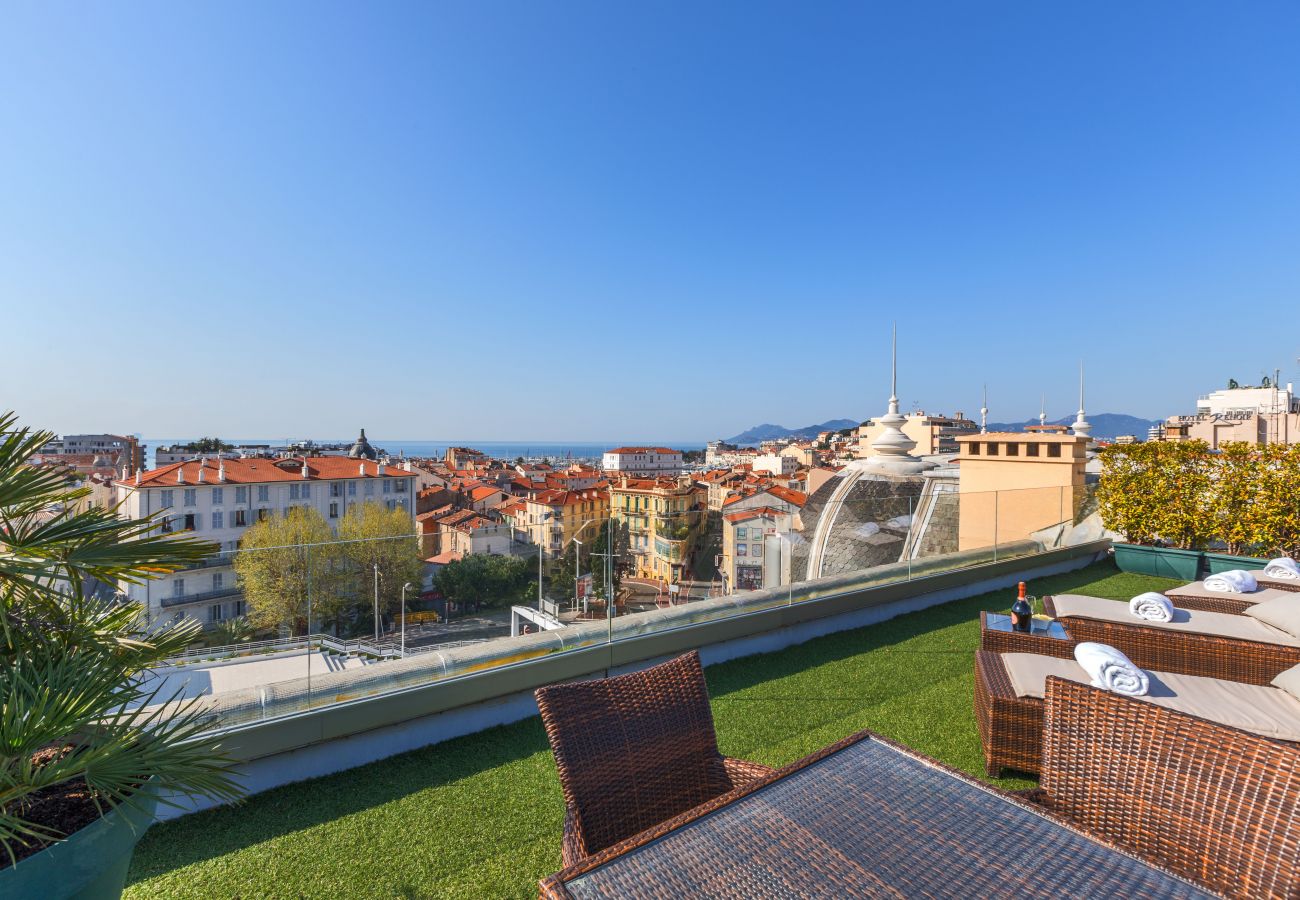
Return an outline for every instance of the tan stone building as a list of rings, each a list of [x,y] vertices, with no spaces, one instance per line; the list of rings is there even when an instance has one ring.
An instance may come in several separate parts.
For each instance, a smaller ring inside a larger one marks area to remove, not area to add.
[[[1072,519],[1085,493],[1088,437],[1069,434],[1033,433],[985,433],[956,438],[959,449],[959,550],[977,549],[1030,538],[1031,533]]]
[[[653,578],[670,584],[679,581],[695,543],[705,525],[707,489],[693,482],[689,477],[638,479],[624,476],[609,486],[611,517],[627,529],[632,575],[641,578]]]
[[[959,413],[954,417],[930,415],[921,410],[906,415],[904,423],[900,426],[903,433],[915,443],[914,454],[924,456],[957,451],[957,438],[978,432],[978,424]],[[874,455],[872,443],[885,432],[885,426],[873,419],[858,429],[857,457],[862,458]]]

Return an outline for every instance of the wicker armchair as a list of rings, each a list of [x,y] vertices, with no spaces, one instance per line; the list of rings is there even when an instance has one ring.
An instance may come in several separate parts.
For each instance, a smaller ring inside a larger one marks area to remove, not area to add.
[[[565,866],[773,771],[764,765],[723,757],[719,752],[699,653],[693,652],[639,672],[599,680],[549,686],[537,690],[535,695],[555,758],[566,803],[566,813],[562,851]]]
[[[1028,797],[1075,826],[1213,890],[1235,897],[1294,896],[1300,893],[1300,748],[1053,676],[1047,680],[1046,710],[1041,787]]]

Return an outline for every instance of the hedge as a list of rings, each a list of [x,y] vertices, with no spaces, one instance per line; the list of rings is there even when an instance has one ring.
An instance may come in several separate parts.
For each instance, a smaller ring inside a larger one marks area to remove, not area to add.
[[[1225,443],[1215,452],[1204,441],[1158,442],[1107,447],[1101,452],[1102,475],[1097,494],[1104,525],[1136,544],[1160,543],[1183,549],[1203,549],[1222,545],[1229,553],[1261,556],[1300,555],[1300,445],[1257,445],[1241,442]]]

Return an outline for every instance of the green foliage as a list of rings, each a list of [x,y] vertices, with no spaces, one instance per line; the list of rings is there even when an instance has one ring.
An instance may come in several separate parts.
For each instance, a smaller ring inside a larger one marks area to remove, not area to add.
[[[533,578],[533,560],[493,554],[473,554],[443,567],[435,579],[436,587],[443,596],[465,608],[505,607],[523,599]]]
[[[240,589],[244,593],[251,623],[258,629],[286,627],[294,634],[308,630],[308,595],[312,594],[312,619],[323,622],[336,622],[347,605],[338,564],[339,552],[332,530],[319,511],[309,507],[293,507],[286,516],[272,515],[250,527],[245,533],[233,562]]]
[[[1230,553],[1268,556],[1300,554],[1300,445],[1256,445],[1238,442],[1225,443],[1213,453],[1203,441],[1182,442],[1158,442],[1108,447],[1102,451],[1102,475],[1097,493],[1104,524],[1134,543],[1152,544],[1160,540],[1182,549],[1201,549],[1220,541]]]
[[[606,597],[606,571],[607,559],[596,554],[605,554],[610,552],[610,547],[614,548],[615,557],[613,561],[613,592],[616,596],[621,583],[623,574],[629,566],[629,534],[627,526],[614,519],[609,519],[601,524],[600,528],[591,546],[591,566],[593,578],[593,591],[596,596]]]
[[[378,571],[378,601],[381,620],[396,612],[400,606],[404,585],[411,584],[417,596],[423,579],[423,562],[418,539],[413,528],[409,512],[400,508],[390,510],[373,501],[349,508],[340,521],[338,532],[341,552],[351,579],[355,618],[373,625],[375,586],[375,572]]]
[[[186,445],[187,449],[200,453],[215,453],[233,449],[233,445],[225,442],[216,437],[203,437]]]
[[[115,509],[76,509],[85,489],[68,490],[57,472],[27,466],[24,462],[54,435],[19,427],[12,412],[0,415],[0,710],[0,848],[11,861],[19,851],[62,836],[32,815],[32,802],[43,792],[83,780],[103,810],[130,800],[143,782],[151,780],[158,788],[233,800],[239,793],[217,744],[200,736],[207,723],[190,702],[159,694],[157,683],[141,676],[154,665],[184,649],[197,637],[198,625],[187,619],[146,629],[139,606],[105,601],[86,593],[92,583],[138,583],[196,562],[218,549],[213,544],[178,535],[160,535],[156,519],[121,519]]]
[[[205,636],[207,646],[214,647],[219,647],[250,642],[254,640],[257,630],[253,624],[247,616],[236,616],[217,623]]]

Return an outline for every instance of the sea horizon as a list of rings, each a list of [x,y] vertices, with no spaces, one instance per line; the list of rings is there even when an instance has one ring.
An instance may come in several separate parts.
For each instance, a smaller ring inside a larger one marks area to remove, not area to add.
[[[448,447],[469,447],[480,450],[495,458],[506,459],[548,457],[581,459],[598,458],[607,450],[626,445],[666,446],[682,450],[696,450],[705,448],[705,442],[679,442],[657,441],[636,442],[544,441],[482,441],[454,439],[387,439],[366,435],[372,445],[390,454],[418,457],[441,457]],[[302,440],[311,440],[321,445],[354,443],[355,438],[221,438],[227,443],[238,445],[268,444],[276,447]],[[151,460],[158,447],[191,442],[200,437],[160,438],[140,437]]]

